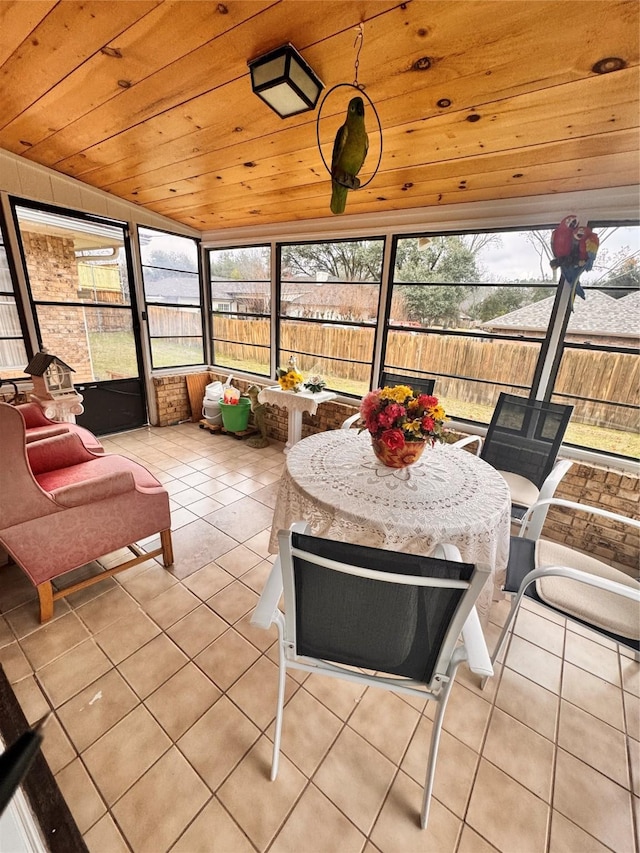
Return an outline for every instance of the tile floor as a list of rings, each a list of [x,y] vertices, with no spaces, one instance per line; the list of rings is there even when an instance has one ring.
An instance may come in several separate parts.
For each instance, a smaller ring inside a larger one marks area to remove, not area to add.
[[[0,660],[31,723],[53,708],[44,743],[44,753],[92,853],[200,853],[324,853],[415,851],[439,853],[564,853],[637,852],[640,817],[640,666],[616,648],[537,609],[521,612],[505,666],[482,692],[463,666],[446,713],[428,830],[418,829],[425,753],[434,708],[397,695],[303,673],[289,679],[279,779],[272,784],[268,778],[276,689],[275,634],[250,627],[251,613],[273,561],[266,546],[283,458],[281,444],[257,451],[230,437],[211,435],[192,423],[169,428],[145,429],[105,439],[106,448],[140,461],[163,482],[171,494],[176,562],[170,572],[155,563],[143,564],[56,604],[54,621],[39,627],[33,590],[15,566],[0,570]],[[487,633],[489,643],[495,642],[506,602],[494,605]]]

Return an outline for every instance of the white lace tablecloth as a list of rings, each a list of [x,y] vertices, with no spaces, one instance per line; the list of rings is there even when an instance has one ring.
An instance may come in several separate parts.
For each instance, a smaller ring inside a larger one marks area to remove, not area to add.
[[[502,582],[508,558],[510,529],[510,495],[505,481],[497,471],[478,457],[464,450],[445,445],[426,448],[420,461],[405,469],[391,469],[379,462],[373,453],[368,433],[359,434],[354,430],[332,430],[305,438],[291,449],[281,480],[274,516],[269,549],[272,554],[278,551],[277,532],[300,520],[308,521],[314,535],[375,547],[429,555],[438,543],[452,543],[457,546],[464,562],[488,564],[492,569],[494,582]],[[493,584],[490,580],[478,601],[478,612],[486,619],[493,595]]]

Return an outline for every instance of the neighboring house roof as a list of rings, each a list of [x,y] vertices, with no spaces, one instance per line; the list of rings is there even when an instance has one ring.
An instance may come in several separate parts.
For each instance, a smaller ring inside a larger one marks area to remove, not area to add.
[[[586,289],[586,300],[576,296],[567,330],[568,334],[587,334],[593,336],[612,336],[637,338],[640,327],[640,293],[633,293],[618,300],[600,291]],[[483,323],[479,327],[487,330],[524,331],[545,331],[548,326],[555,296],[544,299]]]

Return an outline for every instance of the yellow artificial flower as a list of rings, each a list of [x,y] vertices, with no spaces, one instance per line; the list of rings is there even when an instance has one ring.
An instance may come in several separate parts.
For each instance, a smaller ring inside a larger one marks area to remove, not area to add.
[[[421,433],[421,419],[417,419],[412,421],[407,422],[403,425],[403,429],[406,431],[417,435]]]
[[[392,400],[398,403],[404,403],[407,397],[412,397],[413,393],[411,387],[399,385],[392,388],[388,387],[381,390],[380,395],[380,399],[383,400],[387,399]]]

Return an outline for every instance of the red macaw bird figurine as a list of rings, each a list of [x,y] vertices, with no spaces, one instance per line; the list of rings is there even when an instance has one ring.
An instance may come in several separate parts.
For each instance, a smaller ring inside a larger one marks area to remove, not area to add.
[[[596,257],[599,245],[599,237],[587,226],[581,226],[576,215],[572,214],[563,219],[559,225],[553,232],[551,238],[551,247],[554,256],[550,262],[553,269],[560,268],[565,279],[575,288],[575,292],[584,299],[585,293],[578,280],[582,272],[591,270]]]

